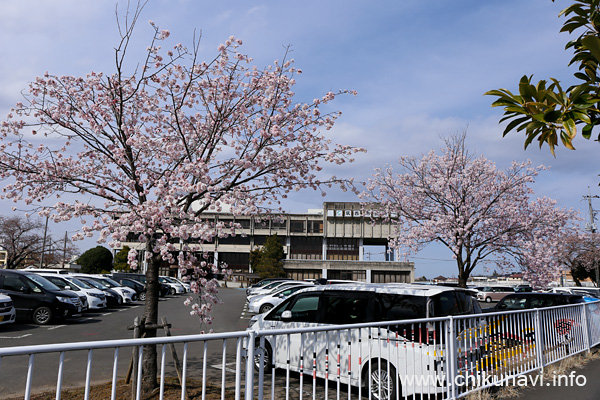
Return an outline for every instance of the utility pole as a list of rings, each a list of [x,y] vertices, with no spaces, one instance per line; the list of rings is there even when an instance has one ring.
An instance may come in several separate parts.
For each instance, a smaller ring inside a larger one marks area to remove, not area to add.
[[[590,222],[585,224],[585,230],[590,232],[592,235],[592,241],[596,246],[595,239],[595,234],[597,231],[597,226],[595,222],[595,216],[596,212],[594,210],[592,206],[592,198],[600,198],[596,195],[592,196],[588,186],[589,192],[587,196],[582,196],[588,200],[589,210],[589,214]],[[600,272],[599,263],[596,259],[596,269],[595,267],[596,275],[596,285],[598,286],[600,283]]]
[[[62,267],[64,270],[65,266],[66,255],[67,243],[67,232],[65,232],[64,244],[63,251],[63,258]]]
[[[43,268],[44,254],[46,246],[47,230],[48,225],[48,221],[49,217],[48,216],[46,217],[45,226],[43,239],[42,250],[40,260],[39,268]]]

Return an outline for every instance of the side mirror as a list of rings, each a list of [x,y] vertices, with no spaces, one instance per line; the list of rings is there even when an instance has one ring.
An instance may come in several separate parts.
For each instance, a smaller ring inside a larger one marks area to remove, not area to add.
[[[500,304],[498,306],[499,309],[506,309],[507,307],[508,306],[504,303]]]
[[[20,288],[19,286],[19,291],[25,294],[27,294],[31,293],[31,289],[29,287],[25,286],[21,286]]]
[[[64,287],[64,290],[71,290],[71,286],[67,285]]]
[[[292,312],[288,310],[284,311],[283,311],[281,315],[282,320],[290,320],[292,317]]]

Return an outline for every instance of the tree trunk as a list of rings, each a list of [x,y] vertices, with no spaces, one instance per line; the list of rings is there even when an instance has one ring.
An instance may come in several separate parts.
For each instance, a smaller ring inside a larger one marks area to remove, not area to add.
[[[466,288],[469,275],[466,271],[459,270],[458,279],[458,286],[462,288]]]
[[[159,269],[161,262],[161,255],[152,253],[153,244],[149,241],[146,246],[146,254],[151,254],[146,274],[146,296],[144,312],[144,316],[145,324],[151,324],[155,326],[158,322],[159,284],[158,278],[159,274]],[[158,387],[157,378],[157,353],[155,345],[144,346],[143,354],[142,377],[142,392],[145,396],[151,393]],[[144,337],[156,337],[156,329],[144,329]]]

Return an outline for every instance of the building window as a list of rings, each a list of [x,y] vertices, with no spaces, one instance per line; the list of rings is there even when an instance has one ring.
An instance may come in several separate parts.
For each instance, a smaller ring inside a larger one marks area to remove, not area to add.
[[[302,233],[306,232],[305,227],[305,221],[299,220],[291,220],[290,223],[290,232],[295,233]]]
[[[219,263],[226,263],[228,269],[230,269],[234,272],[247,272],[249,269],[249,253],[228,253],[219,252]]]
[[[321,220],[309,220],[308,222],[307,220],[308,226],[308,233],[323,233],[323,221]]]
[[[289,259],[305,259],[318,260],[322,259],[322,237],[317,237],[291,236],[290,239],[290,248]]]
[[[255,235],[253,236],[254,246],[263,246],[266,242],[266,241],[269,236],[263,235]],[[282,246],[286,246],[286,237],[284,236],[277,235],[277,237]]]
[[[236,219],[234,223],[239,224],[240,228],[243,229],[250,229],[250,224],[251,226],[250,219]]]
[[[227,245],[225,244],[234,245],[250,245],[250,237],[248,236],[237,235],[235,236],[231,236],[219,238],[218,241],[219,245]]]
[[[287,220],[272,220],[271,223],[271,229],[276,230],[285,230],[287,227]]]
[[[359,260],[359,250],[358,239],[350,238],[328,238],[327,245],[327,260]]]

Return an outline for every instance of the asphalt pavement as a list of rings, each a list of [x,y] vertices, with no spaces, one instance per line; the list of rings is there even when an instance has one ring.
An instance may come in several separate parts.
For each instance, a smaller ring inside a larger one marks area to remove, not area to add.
[[[518,394],[508,399],[545,400],[564,400],[568,399],[587,400],[596,400],[600,399],[600,349],[596,348],[592,350],[594,357],[580,368],[569,369],[564,372],[558,373],[546,373],[543,380],[539,379],[535,380],[535,374],[526,382],[522,380],[523,385],[518,385]],[[579,357],[586,356],[583,352]],[[545,367],[550,369],[552,366]]]

